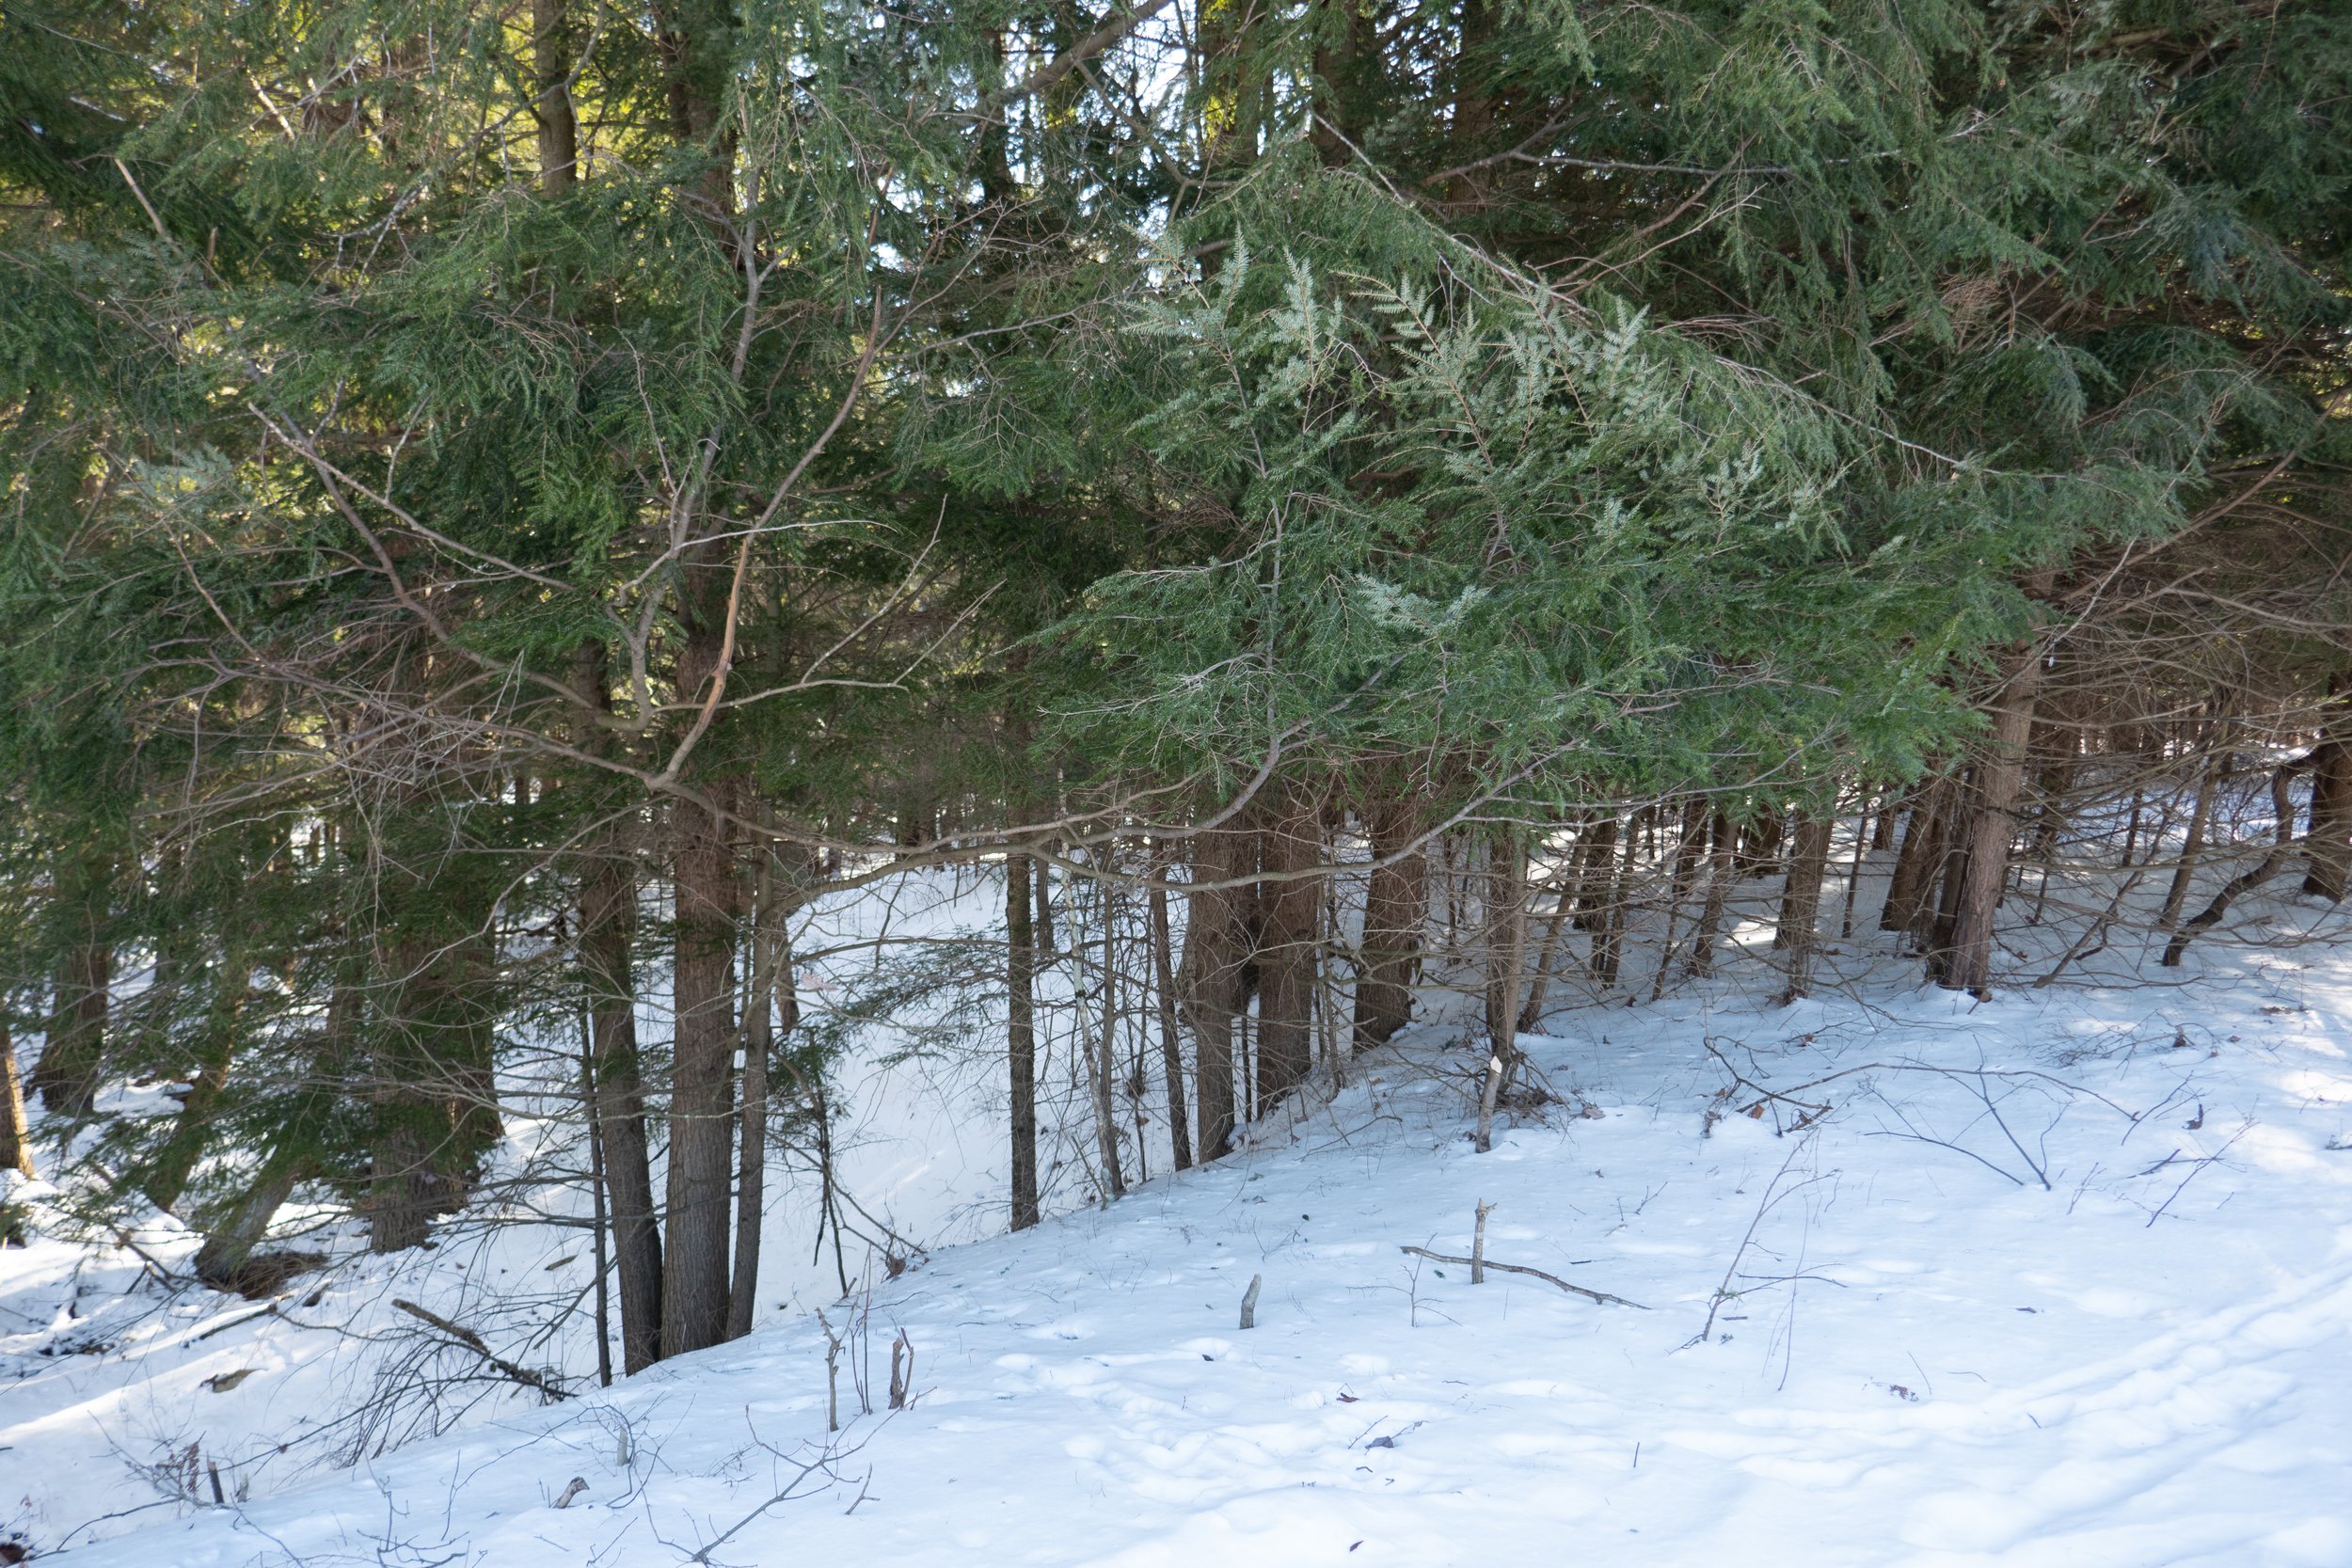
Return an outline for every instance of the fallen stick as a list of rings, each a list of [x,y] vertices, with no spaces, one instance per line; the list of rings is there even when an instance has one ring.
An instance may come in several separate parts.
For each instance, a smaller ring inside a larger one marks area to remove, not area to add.
[[[1500,1262],[1487,1259],[1482,1260],[1484,1269],[1524,1275],[1541,1279],[1563,1290],[1603,1305],[1614,1305],[1648,1310],[1646,1307],[1625,1298],[1576,1285],[1539,1269]],[[1437,1254],[1420,1246],[1403,1245],[1401,1251],[1437,1261],[1468,1266],[1474,1262],[1470,1258]]]
[[[391,1305],[450,1336],[481,1356],[494,1369],[514,1381],[535,1389],[550,1400],[559,1401],[571,1398],[570,1392],[543,1373],[536,1372],[497,1355],[476,1333],[405,1299],[394,1298]]]

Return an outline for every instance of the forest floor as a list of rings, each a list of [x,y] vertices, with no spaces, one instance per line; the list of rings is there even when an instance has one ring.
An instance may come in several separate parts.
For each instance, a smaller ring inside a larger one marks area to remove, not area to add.
[[[479,1564],[491,1568],[705,1563],[1497,1564],[1576,1559],[1608,1565],[2277,1566],[2352,1561],[2352,956],[2333,947],[2219,948],[2173,973],[2104,955],[2047,990],[2013,984],[1989,1004],[1933,989],[1874,943],[1848,943],[1836,993],[1777,1008],[1761,956],[1655,1005],[1570,1008],[1527,1040],[1534,1085],[1480,1155],[1470,1141],[1478,1055],[1455,1027],[1423,1024],[1264,1124],[1229,1159],[1015,1234],[942,1247],[825,1315],[845,1343],[829,1395],[827,1335],[808,1307],[779,1308],[754,1337],[553,1405],[504,1387],[462,1430],[215,1506],[202,1457],[326,1418],[330,1403],[287,1320],[322,1320],[344,1293],[239,1323],[255,1306],[212,1295],[141,1307],[147,1371],[129,1385],[72,1353],[118,1307],[60,1313],[64,1243],[0,1256],[0,1516],[46,1555],[71,1528],[113,1510],[146,1509],[78,1534],[66,1557],[80,1568]],[[86,1302],[136,1300],[137,1259],[76,1252]],[[892,1342],[913,1348],[910,1408],[886,1409]],[[1405,1249],[1466,1258],[1484,1203],[1488,1276]],[[1510,1264],[1637,1305],[1597,1302]],[[1256,1326],[1237,1326],[1254,1279]]]

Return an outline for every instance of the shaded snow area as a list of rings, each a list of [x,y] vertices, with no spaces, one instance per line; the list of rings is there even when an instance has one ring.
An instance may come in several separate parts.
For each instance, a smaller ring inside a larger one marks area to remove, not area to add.
[[[1476,1052],[1434,1024],[1363,1060],[1213,1169],[1154,1179],[1117,1203],[937,1252],[846,1307],[828,1304],[842,1431],[828,1435],[828,1340],[806,1300],[740,1341],[558,1405],[501,1395],[491,1418],[271,1497],[196,1505],[68,1556],[79,1568],[735,1563],[1489,1564],[1580,1560],[1610,1564],[2274,1565],[2352,1563],[2352,964],[2306,947],[2217,955],[2193,984],[2015,988],[1987,1005],[1916,985],[1892,960],[1831,1000],[1771,1008],[1762,975],[1655,1006],[1565,1011],[1529,1043],[1537,1086],[1482,1156],[1469,1143]],[[151,1399],[151,1431],[217,1400],[257,1433],[286,1427],[308,1395],[282,1322],[219,1327],[246,1307],[211,1299],[173,1327],[174,1385]],[[65,1358],[8,1388],[8,1501],[47,1485],[42,1451],[72,1417],[38,1390],[77,1375]],[[88,1484],[127,1507],[155,1495],[119,1461]],[[886,1409],[892,1343],[912,1349],[912,1408]],[[1488,1276],[1401,1249],[1465,1257],[1483,1201]],[[181,1388],[248,1365],[252,1374],[217,1393]],[[1640,1305],[1602,1305],[1506,1263]],[[118,1404],[124,1453],[140,1417]],[[1256,1327],[1236,1326],[1255,1276]]]

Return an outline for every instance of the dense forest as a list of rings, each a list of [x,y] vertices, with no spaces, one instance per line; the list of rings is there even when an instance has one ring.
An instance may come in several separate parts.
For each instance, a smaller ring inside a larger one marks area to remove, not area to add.
[[[2201,945],[2284,938],[2241,918],[2265,896],[2343,899],[2352,854],[2352,10],[2336,0],[16,0],[0,18],[0,991],[1,1161],[47,1180],[94,1231],[159,1211],[199,1238],[192,1276],[264,1298],[321,1259],[271,1228],[293,1203],[390,1255],[513,1199],[497,1158],[514,1117],[574,1128],[622,1375],[745,1334],[758,1302],[762,1206],[825,1171],[836,1066],[879,1022],[985,1068],[1003,1141],[993,1223],[1015,1228],[1200,1164],[1451,994],[1473,1020],[1476,1146],[1533,1094],[1517,1042],[1553,1007],[1648,1004],[1755,955],[1785,1005],[1840,985],[1839,954],[1883,931],[1951,993],[2028,989],[2128,942],[2160,973]],[[801,913],[949,883],[996,901],[986,929],[861,936],[862,987],[811,995]],[[2067,932],[2054,965],[2008,942],[2029,925]]]

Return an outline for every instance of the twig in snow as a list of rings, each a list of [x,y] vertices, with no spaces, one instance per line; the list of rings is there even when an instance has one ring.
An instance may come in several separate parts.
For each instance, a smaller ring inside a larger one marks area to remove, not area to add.
[[[1584,1297],[1601,1305],[1614,1305],[1648,1310],[1646,1307],[1625,1298],[1576,1285],[1539,1269],[1485,1259],[1483,1268],[1528,1275],[1541,1279],[1571,1293]],[[1439,1254],[1419,1246],[1402,1245],[1400,1251],[1438,1262],[1471,1265],[1473,1259]]]

